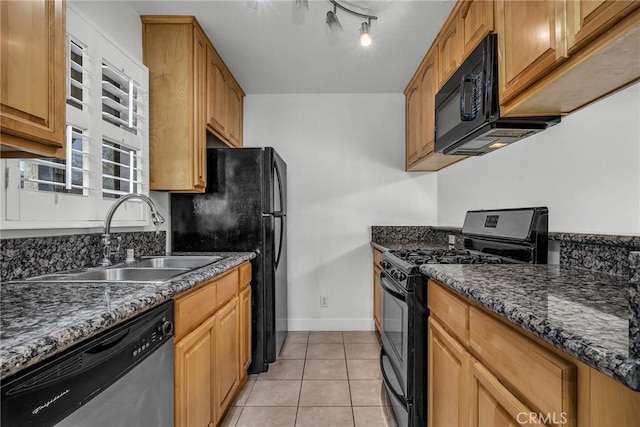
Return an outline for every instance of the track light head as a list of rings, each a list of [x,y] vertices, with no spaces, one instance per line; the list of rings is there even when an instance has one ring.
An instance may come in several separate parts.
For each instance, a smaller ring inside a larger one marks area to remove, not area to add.
[[[327,14],[326,23],[329,27],[332,32],[339,32],[343,29],[337,17],[335,8],[334,7],[334,11],[328,11]]]
[[[360,40],[361,46],[365,47],[371,45],[372,40],[370,34],[370,23],[367,22],[363,22],[361,26],[360,33]]]

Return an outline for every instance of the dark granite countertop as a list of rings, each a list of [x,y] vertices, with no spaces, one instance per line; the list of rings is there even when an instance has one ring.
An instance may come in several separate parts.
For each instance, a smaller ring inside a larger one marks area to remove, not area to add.
[[[551,265],[446,265],[430,264],[419,267],[422,273],[437,280],[509,321],[530,332],[558,348],[622,383],[633,390],[640,391],[640,336],[639,323],[640,309],[637,298],[639,285],[631,283],[626,277],[609,275],[584,269]]]
[[[251,252],[218,252],[205,255],[219,255],[227,257],[216,263],[195,270],[165,283],[73,283],[57,282],[3,283],[0,293],[0,378],[4,378],[53,355],[77,343],[141,313],[175,296],[254,258],[255,254]]]

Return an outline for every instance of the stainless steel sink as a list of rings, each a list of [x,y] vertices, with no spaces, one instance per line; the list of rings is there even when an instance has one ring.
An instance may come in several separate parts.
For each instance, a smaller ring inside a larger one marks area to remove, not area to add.
[[[173,277],[192,270],[188,268],[138,268],[124,267],[122,268],[112,268],[101,270],[90,271],[83,273],[79,273],[63,279],[67,281],[92,281],[137,282],[154,282],[167,280]]]
[[[131,264],[128,266],[139,268],[143,267],[158,268],[187,268],[192,269],[201,267],[221,260],[224,257],[218,256],[164,256],[160,257],[155,257],[142,260]]]
[[[14,282],[110,282],[116,283],[123,282],[158,283],[165,282],[178,276],[212,263],[218,262],[224,258],[220,256],[160,256],[158,257],[151,257],[129,264],[122,264],[111,267],[86,268],[56,273],[13,281]]]

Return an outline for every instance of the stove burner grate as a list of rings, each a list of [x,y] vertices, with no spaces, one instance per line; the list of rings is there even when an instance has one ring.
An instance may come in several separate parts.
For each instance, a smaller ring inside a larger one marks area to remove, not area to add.
[[[500,264],[504,263],[503,259],[493,256],[474,253],[467,250],[394,250],[390,253],[411,264],[417,265],[428,264]]]

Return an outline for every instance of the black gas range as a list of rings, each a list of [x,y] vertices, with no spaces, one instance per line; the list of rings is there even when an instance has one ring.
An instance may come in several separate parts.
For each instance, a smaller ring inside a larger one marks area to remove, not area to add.
[[[548,239],[548,209],[544,207],[531,208],[472,211],[467,212],[462,231],[464,249],[441,249],[427,248],[408,250],[390,250],[382,253],[380,283],[383,290],[382,329],[382,347],[380,360],[385,386],[397,423],[399,427],[414,427],[427,425],[427,338],[428,301],[426,278],[418,271],[421,264],[508,264],[519,263],[542,264],[547,263]]]

